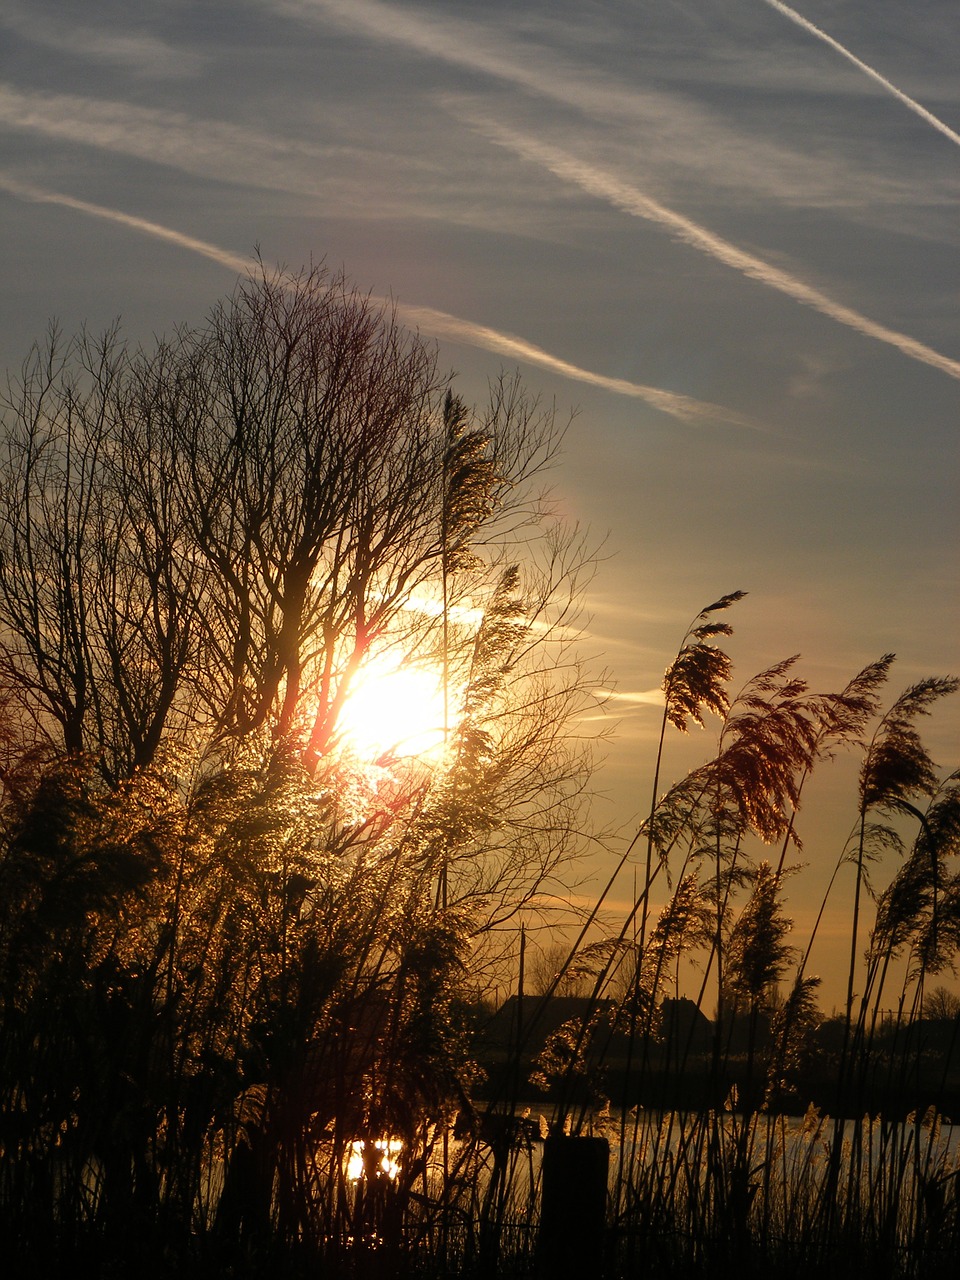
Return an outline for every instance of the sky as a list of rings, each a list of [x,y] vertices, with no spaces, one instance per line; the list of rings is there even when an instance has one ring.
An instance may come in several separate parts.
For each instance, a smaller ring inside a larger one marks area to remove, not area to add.
[[[0,12],[0,365],[14,370],[54,316],[66,331],[103,328],[118,316],[135,342],[202,318],[259,250],[266,262],[298,266],[323,257],[367,291],[397,299],[404,320],[434,340],[466,399],[482,401],[487,380],[513,369],[571,424],[553,481],[558,508],[605,547],[589,596],[584,651],[609,671],[605,759],[596,776],[598,820],[629,832],[648,801],[662,672],[697,610],[730,590],[750,593],[730,615],[736,684],[791,653],[814,688],[837,689],[871,659],[897,653],[889,700],[920,677],[960,673],[958,430],[960,419],[960,25],[954,0],[805,0],[801,10],[770,0],[484,0],[160,0],[136,7],[120,0],[6,0]],[[804,931],[856,813],[855,770],[843,762],[804,805],[804,872],[790,882],[788,911]],[[846,925],[839,906],[827,919],[812,968],[824,977],[824,1003],[840,1002]],[[935,758],[948,770],[960,766],[960,697],[923,725]],[[703,735],[668,747],[667,779],[710,752]]]

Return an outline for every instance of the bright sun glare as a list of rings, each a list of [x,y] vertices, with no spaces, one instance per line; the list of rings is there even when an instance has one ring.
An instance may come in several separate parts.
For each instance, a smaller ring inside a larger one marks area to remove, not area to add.
[[[341,712],[340,726],[346,741],[359,756],[374,759],[386,753],[397,756],[425,755],[441,747],[444,739],[444,705],[442,679],[438,671],[399,665],[386,659],[371,661],[359,674]]]

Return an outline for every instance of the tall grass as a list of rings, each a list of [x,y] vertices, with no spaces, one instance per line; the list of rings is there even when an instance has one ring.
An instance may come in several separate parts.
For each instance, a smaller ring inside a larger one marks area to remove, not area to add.
[[[812,693],[789,658],[729,694],[728,624],[715,618],[740,600],[734,592],[697,614],[667,670],[651,806],[542,998],[524,998],[524,931],[514,1001],[493,1017],[475,961],[476,918],[459,839],[492,828],[496,800],[479,785],[484,741],[465,738],[455,784],[434,794],[412,773],[368,827],[356,815],[346,777],[313,778],[272,746],[205,773],[189,790],[158,766],[107,792],[81,760],[28,762],[8,781],[0,878],[0,1248],[12,1274],[57,1274],[83,1262],[100,1274],[411,1276],[520,1276],[538,1269],[543,1139],[604,1136],[612,1149],[601,1276],[818,1275],[842,1266],[888,1278],[951,1275],[960,1242],[957,1190],[960,1148],[941,1109],[960,1075],[944,1025],[928,1017],[930,985],[953,966],[960,940],[960,776],[941,779],[916,726],[957,681],[923,680],[881,709],[892,656],[867,666],[837,694]],[[798,810],[808,775],[840,750],[860,752],[851,838],[840,844],[827,895],[853,880],[844,1014],[824,1020],[809,967],[815,934],[798,947],[784,901],[800,840]],[[719,727],[712,757],[663,790],[669,733],[714,716]],[[612,888],[637,868],[637,898],[622,921],[601,930]],[[585,992],[570,1019],[545,1037],[556,988],[576,978]],[[700,964],[697,1000],[678,1001],[680,967],[692,957]],[[882,855],[900,860],[889,884],[876,885]]]

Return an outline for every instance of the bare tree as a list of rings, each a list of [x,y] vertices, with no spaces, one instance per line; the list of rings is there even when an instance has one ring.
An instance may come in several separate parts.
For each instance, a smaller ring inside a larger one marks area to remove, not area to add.
[[[502,541],[530,515],[531,481],[550,461],[559,443],[553,415],[525,398],[516,383],[500,383],[475,423],[438,374],[434,349],[399,326],[391,313],[317,266],[299,274],[255,272],[196,331],[185,330],[149,351],[129,351],[114,330],[97,342],[83,334],[66,344],[54,330],[45,348],[36,347],[6,394],[0,515],[0,671],[39,734],[71,753],[90,751],[113,782],[152,761],[160,748],[234,740],[264,729],[281,741],[297,737],[310,769],[331,745],[349,685],[371,649],[387,643],[409,652],[440,641],[437,617],[410,609],[419,592],[441,589],[446,604],[460,591],[449,579],[466,567],[476,595],[478,559],[466,555],[467,542]]]
[[[931,990],[923,999],[923,1016],[928,1019],[950,1021],[960,1017],[960,995],[941,984]]]
[[[320,267],[271,275],[259,267],[198,327],[139,350],[125,346],[117,331],[65,341],[54,329],[5,389],[0,460],[0,758],[6,783],[36,748],[0,819],[0,1116],[17,1114],[26,1090],[33,1099],[22,1150],[48,1158],[51,1106],[72,1134],[75,1179],[62,1178],[63,1204],[79,1193],[89,1152],[97,1151],[104,1230],[130,1219],[131,1198],[166,1196],[184,1224],[212,1213],[204,1160],[224,1162],[226,1218],[238,1183],[255,1181],[259,1215],[293,1231],[341,1209],[342,1159],[352,1140],[403,1133],[414,1147],[459,1103],[469,1073],[455,997],[513,950],[518,924],[562,901],[563,870],[582,847],[591,740],[577,727],[592,685],[577,653],[579,597],[592,560],[580,533],[554,523],[541,479],[561,443],[555,416],[506,376],[493,383],[487,405],[471,411],[438,372],[436,352],[392,314]],[[376,759],[359,759],[343,728],[350,692],[382,655],[430,668],[445,688],[442,751],[426,759],[385,748]],[[318,1211],[318,1177],[335,1197]]]
[[[113,330],[96,342],[83,333],[68,344],[52,329],[46,348],[34,348],[18,382],[8,386],[0,468],[0,675],[35,735],[74,756],[89,750],[99,757],[105,776],[114,779],[151,761],[166,730],[184,727],[184,696],[197,656],[194,619],[188,604],[196,598],[199,567],[184,546],[183,508],[161,451],[151,455],[152,438],[133,439],[132,387],[135,367]]]
[[[570,967],[570,947],[562,942],[554,941],[535,951],[532,957],[528,959],[525,971],[528,979],[525,986],[529,994],[536,996],[552,995],[565,996],[585,995],[588,990],[588,978],[580,971]]]
[[[439,375],[435,349],[397,324],[395,314],[320,267],[270,274],[260,264],[198,329],[184,329],[149,349],[126,347],[117,331],[65,341],[54,328],[7,387],[0,458],[0,676],[10,714],[47,750],[87,760],[110,788],[161,763],[189,786],[219,762],[279,750],[303,767],[326,802],[317,847],[410,858],[494,952],[511,950],[519,911],[545,911],[561,897],[560,871],[582,846],[582,812],[592,741],[578,734],[577,718],[592,694],[577,651],[579,600],[592,561],[580,532],[556,526],[540,479],[555,457],[562,437],[553,410],[528,397],[516,377],[493,382],[487,406],[472,412]],[[376,790],[358,798],[356,776],[346,776],[338,750],[343,707],[369,660],[384,653],[443,672],[448,759],[440,770],[394,760],[380,762]]]

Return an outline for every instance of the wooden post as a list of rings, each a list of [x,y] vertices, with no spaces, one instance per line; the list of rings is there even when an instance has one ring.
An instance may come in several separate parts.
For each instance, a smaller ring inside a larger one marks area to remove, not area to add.
[[[603,1273],[603,1262],[609,1159],[609,1145],[606,1138],[551,1136],[544,1143],[542,1171],[542,1201],[537,1253],[538,1275],[548,1280],[594,1280]]]

